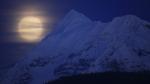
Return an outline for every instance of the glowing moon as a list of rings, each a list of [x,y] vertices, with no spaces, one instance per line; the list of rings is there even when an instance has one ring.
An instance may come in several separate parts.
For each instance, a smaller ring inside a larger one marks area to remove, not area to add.
[[[28,42],[36,42],[40,40],[41,40],[41,38],[44,32],[43,23],[42,25],[42,20],[40,18],[31,16],[27,16],[27,17],[22,18],[20,22],[19,21],[18,30],[17,28],[19,35],[19,37],[23,40],[27,41]]]

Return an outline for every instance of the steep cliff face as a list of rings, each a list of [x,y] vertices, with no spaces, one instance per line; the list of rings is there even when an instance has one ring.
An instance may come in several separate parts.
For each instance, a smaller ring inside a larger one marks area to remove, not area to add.
[[[133,72],[146,70],[150,70],[150,61],[149,63],[150,55],[150,34],[149,23],[138,18],[138,17],[130,15],[116,18],[112,22],[106,23],[96,22],[92,21],[84,15],[73,10],[68,13],[64,19],[57,25],[53,32],[46,36],[40,44],[31,52],[16,64],[16,66],[11,69],[6,76],[4,81],[2,81],[2,84],[43,84],[48,81],[56,79],[62,76],[66,76],[78,74],[89,73],[94,72],[117,71]]]

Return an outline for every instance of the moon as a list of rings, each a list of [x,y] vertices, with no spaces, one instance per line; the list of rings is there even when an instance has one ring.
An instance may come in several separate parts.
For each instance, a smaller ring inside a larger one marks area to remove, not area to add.
[[[19,35],[19,37],[23,40],[27,42],[36,42],[40,41],[44,32],[43,23],[42,25],[42,20],[40,18],[32,16],[25,16],[27,17],[23,17],[20,21],[18,26],[18,30],[17,28]]]

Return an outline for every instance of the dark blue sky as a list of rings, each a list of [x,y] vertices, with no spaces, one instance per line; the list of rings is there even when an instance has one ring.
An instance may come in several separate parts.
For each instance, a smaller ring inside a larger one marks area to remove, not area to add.
[[[95,20],[96,19],[104,21],[109,21],[113,18],[117,16],[119,16],[129,14],[133,14],[138,16],[144,19],[149,20],[150,20],[150,14],[149,10],[150,6],[150,0],[12,0],[14,1],[6,0],[1,0],[0,7],[1,16],[3,14],[11,13],[24,6],[34,5],[38,5],[39,7],[43,8],[44,11],[47,11],[47,13],[51,14],[51,13],[56,15],[60,14],[64,14],[63,12],[67,13],[70,9],[74,9],[83,13],[89,17]]]
[[[96,19],[104,21],[108,21],[112,20],[112,18],[119,16],[125,15],[127,14],[131,14],[136,15],[146,20],[150,20],[150,14],[149,10],[150,6],[150,0],[86,0],[86,3],[85,0],[76,0],[80,2],[76,2],[75,6],[75,10],[76,9],[84,13],[88,16],[93,19]]]
[[[111,21],[114,17],[121,16],[129,14],[132,14],[138,16],[143,19],[150,21],[150,0],[0,0],[0,47],[0,59],[5,61],[5,60],[9,59],[9,62],[12,58],[15,59],[13,55],[18,55],[18,56],[23,55],[21,53],[23,53],[30,49],[32,45],[31,44],[23,43],[13,43],[12,40],[15,40],[14,36],[18,34],[12,31],[16,24],[16,18],[20,16],[19,15],[18,13],[22,10],[23,7],[33,6],[37,7],[45,13],[45,16],[52,17],[60,19],[60,17],[62,17],[68,12],[72,9],[74,9],[84,14],[93,20],[99,20],[105,22]],[[6,62],[0,62],[2,64]],[[19,54],[18,53],[19,50]]]

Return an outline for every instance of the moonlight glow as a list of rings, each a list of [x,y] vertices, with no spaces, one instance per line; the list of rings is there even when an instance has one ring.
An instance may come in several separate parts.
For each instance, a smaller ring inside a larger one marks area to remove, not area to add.
[[[23,17],[19,23],[18,29],[19,37],[24,40],[28,42],[36,42],[40,40],[41,40],[41,38],[44,32],[43,23],[42,25],[42,20],[40,18],[31,16],[25,16],[27,17]]]

